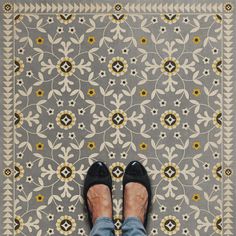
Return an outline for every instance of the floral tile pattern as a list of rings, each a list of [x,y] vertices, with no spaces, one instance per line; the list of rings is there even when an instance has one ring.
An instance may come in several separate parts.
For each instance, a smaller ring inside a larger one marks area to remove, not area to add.
[[[84,179],[88,168],[95,160],[106,161],[114,182],[114,221],[117,236],[121,234],[122,214],[122,178],[125,167],[131,160],[139,160],[147,169],[152,182],[153,194],[153,202],[148,229],[148,235],[231,235],[230,209],[223,207],[233,203],[222,190],[230,189],[232,169],[230,168],[231,148],[231,94],[232,84],[231,43],[222,43],[232,40],[230,27],[233,7],[232,3],[211,5],[205,8],[194,4],[187,11],[183,6],[175,10],[160,10],[163,6],[154,5],[152,10],[141,5],[137,11],[130,6],[122,4],[94,6],[70,4],[60,10],[60,5],[13,5],[6,3],[4,7],[5,35],[14,35],[14,40],[6,36],[5,40],[15,44],[5,43],[7,54],[13,53],[5,60],[6,68],[5,79],[13,78],[14,84],[5,83],[5,86],[14,87],[14,109],[6,113],[7,118],[14,114],[14,140],[4,139],[9,144],[4,147],[15,152],[5,152],[14,159],[14,179],[11,184],[12,173],[11,164],[8,157],[4,171],[7,186],[13,186],[14,190],[13,202],[15,207],[7,217],[12,220],[10,216],[14,213],[14,231],[8,223],[8,235],[88,235],[89,231],[83,206],[82,192]],[[11,137],[11,129],[5,129],[6,138]],[[9,96],[6,102],[13,103]],[[5,121],[6,127],[11,125]],[[6,111],[12,108],[6,106]]]

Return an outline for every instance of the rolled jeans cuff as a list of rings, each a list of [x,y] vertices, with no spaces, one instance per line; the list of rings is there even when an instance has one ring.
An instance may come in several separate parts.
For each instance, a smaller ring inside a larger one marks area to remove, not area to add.
[[[108,217],[101,217],[97,218],[94,224],[91,233],[90,231],[90,236],[111,236],[115,235],[113,233],[115,227],[112,219]]]
[[[147,236],[147,234],[143,224],[140,220],[139,218],[135,217],[129,217],[127,218],[126,218],[122,226],[122,228],[123,236]]]
[[[102,223],[106,223],[107,224],[111,223],[113,226],[113,222],[111,218],[107,217],[101,217],[97,218],[94,224],[94,225]]]

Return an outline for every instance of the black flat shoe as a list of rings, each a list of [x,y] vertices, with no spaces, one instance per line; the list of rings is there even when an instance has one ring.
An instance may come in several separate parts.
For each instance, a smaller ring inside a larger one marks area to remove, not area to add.
[[[89,209],[87,198],[87,194],[89,190],[89,188],[95,185],[99,184],[103,184],[109,187],[112,196],[112,179],[109,171],[107,167],[103,162],[98,161],[94,163],[93,163],[91,167],[89,169],[87,173],[87,175],[84,182],[84,189],[83,193],[84,199],[88,214],[88,218],[91,229],[93,225],[92,219],[92,215]]]
[[[123,178],[123,192],[124,194],[125,186],[125,185],[131,182],[139,183],[143,185],[146,189],[148,194],[148,204],[144,219],[144,226],[146,229],[147,224],[148,214],[150,208],[151,202],[151,195],[152,197],[151,190],[151,185],[150,180],[147,173],[146,169],[144,167],[140,162],[136,161],[132,161],[127,165]],[[124,200],[124,195],[123,198]]]

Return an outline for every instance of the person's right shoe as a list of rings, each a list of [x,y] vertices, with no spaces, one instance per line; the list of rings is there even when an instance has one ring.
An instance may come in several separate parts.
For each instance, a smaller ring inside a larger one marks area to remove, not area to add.
[[[148,196],[146,210],[144,214],[144,222],[143,222],[145,229],[147,225],[148,216],[148,213],[150,208],[151,202],[151,195],[152,197],[151,190],[151,185],[150,180],[147,173],[146,169],[144,167],[140,162],[136,161],[132,161],[127,165],[123,178],[123,192],[125,193],[125,188],[128,183],[138,183],[142,185],[146,188],[146,191]],[[125,204],[125,194],[123,196],[123,201]],[[137,189],[143,190],[143,188],[141,188],[136,185],[137,187]],[[133,204],[137,204],[137,202],[133,202]],[[142,197],[146,196],[144,192],[144,196],[140,196]],[[136,189],[132,190],[135,191],[135,190]],[[141,193],[136,193],[139,194]]]

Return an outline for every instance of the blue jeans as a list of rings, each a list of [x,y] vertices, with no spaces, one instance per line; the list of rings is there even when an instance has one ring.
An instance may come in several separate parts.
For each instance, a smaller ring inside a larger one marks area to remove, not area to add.
[[[122,235],[125,236],[147,236],[147,234],[144,227],[142,223],[138,218],[134,217],[129,217],[123,222],[122,229]],[[112,219],[105,217],[100,217],[102,218],[98,218],[95,223],[91,232],[90,231],[90,236],[114,236],[114,225]]]

